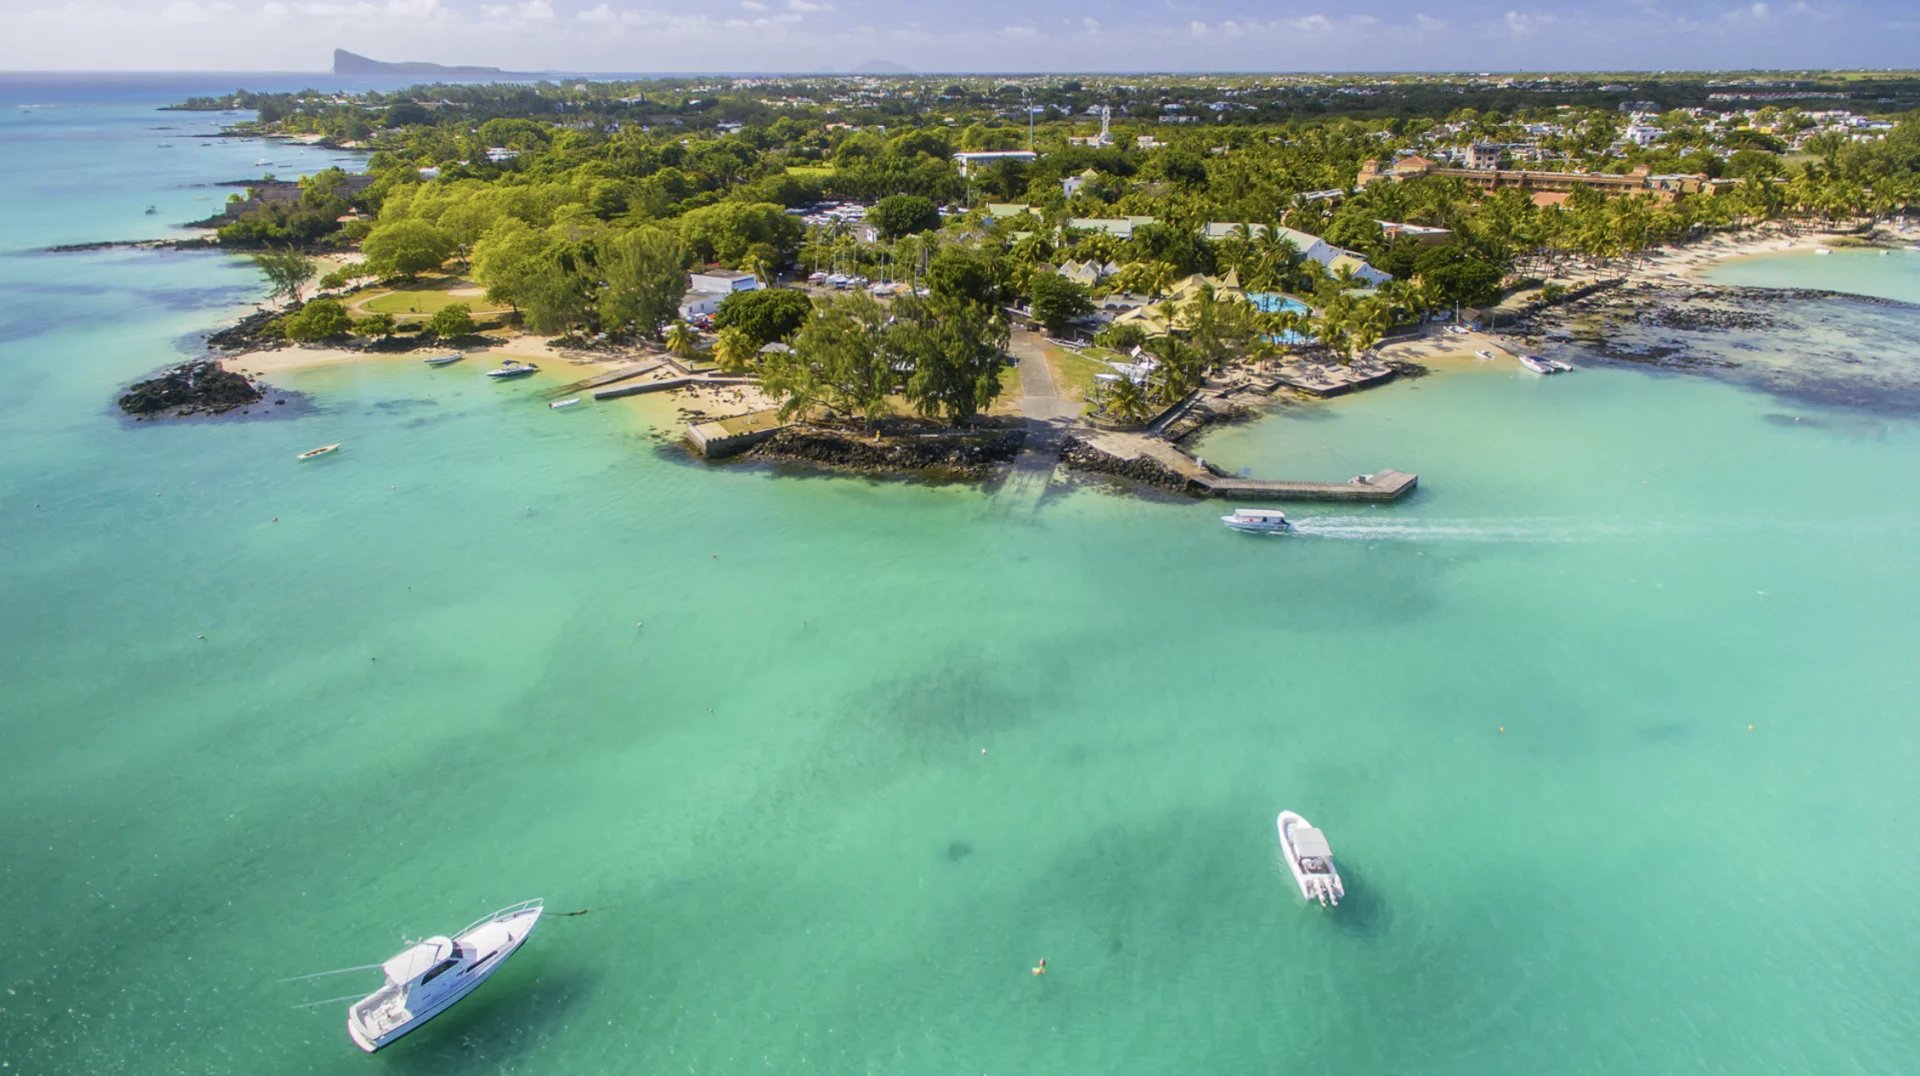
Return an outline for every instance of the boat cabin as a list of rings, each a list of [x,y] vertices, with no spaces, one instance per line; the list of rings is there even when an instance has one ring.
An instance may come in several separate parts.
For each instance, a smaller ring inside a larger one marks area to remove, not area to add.
[[[1330,846],[1322,831],[1310,826],[1299,826],[1290,830],[1288,835],[1300,866],[1306,872],[1316,874],[1331,874],[1330,863],[1332,855]]]
[[[1264,523],[1268,525],[1277,526],[1286,524],[1286,513],[1275,507],[1243,507],[1233,512],[1233,519],[1239,523]]]
[[[410,987],[426,986],[448,972],[459,967],[463,959],[463,953],[455,942],[445,936],[436,936],[416,944],[383,963],[382,969],[390,985]]]

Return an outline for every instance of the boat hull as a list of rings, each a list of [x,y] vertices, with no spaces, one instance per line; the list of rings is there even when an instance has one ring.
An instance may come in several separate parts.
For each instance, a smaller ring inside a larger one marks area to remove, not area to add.
[[[1292,524],[1284,522],[1275,523],[1267,522],[1256,522],[1241,520],[1231,516],[1222,516],[1222,523],[1231,530],[1243,533],[1274,534],[1283,534],[1292,531]]]
[[[435,1018],[469,995],[494,974],[524,945],[541,915],[541,909],[537,906],[506,923],[520,923],[517,930],[513,925],[507,926],[509,940],[467,973],[468,977],[455,988],[442,995],[402,1024],[379,1033],[370,1032],[359,1017],[357,1005],[351,1008],[346,1022],[349,1035],[357,1047],[370,1054],[381,1050]],[[493,927],[504,921],[483,920],[480,929],[470,928],[457,937],[464,942],[483,930]]]
[[[1289,869],[1304,901],[1326,905],[1337,905],[1344,896],[1344,885],[1330,856],[1326,858],[1327,873],[1323,874],[1311,874],[1302,868],[1299,855],[1289,832],[1294,827],[1306,828],[1311,826],[1304,817],[1292,811],[1283,811],[1278,815],[1277,826],[1279,841]]]

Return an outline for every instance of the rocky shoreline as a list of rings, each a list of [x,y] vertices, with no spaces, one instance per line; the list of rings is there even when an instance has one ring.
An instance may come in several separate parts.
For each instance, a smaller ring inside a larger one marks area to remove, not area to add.
[[[1101,450],[1077,437],[1070,437],[1062,444],[1061,459],[1072,470],[1124,479],[1141,485],[1174,493],[1189,493],[1189,479],[1146,456],[1133,459],[1122,459]]]
[[[95,252],[120,249],[131,250],[217,250],[221,248],[213,236],[199,236],[190,238],[133,240],[113,240],[54,245],[40,249],[39,253],[58,254]]]
[[[261,402],[267,396],[263,389],[242,375],[225,370],[216,359],[199,359],[165,369],[155,377],[135,383],[116,401],[121,410],[137,419],[220,415]],[[284,404],[284,398],[274,402]]]
[[[893,477],[974,480],[990,478],[1016,457],[1024,444],[1026,435],[1023,429],[974,431],[877,441],[851,432],[816,426],[794,426],[783,429],[738,457],[761,462],[796,463],[840,472]]]

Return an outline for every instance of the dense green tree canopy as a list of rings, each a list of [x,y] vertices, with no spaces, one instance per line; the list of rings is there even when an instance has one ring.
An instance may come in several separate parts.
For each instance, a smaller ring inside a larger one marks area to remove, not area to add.
[[[376,225],[361,245],[368,270],[377,275],[411,278],[421,273],[437,269],[451,256],[455,245],[448,233],[436,226],[423,220],[407,218]]]
[[[940,222],[937,206],[929,199],[920,195],[900,194],[880,199],[868,214],[883,239],[894,239],[939,228]]]
[[[804,292],[786,288],[765,288],[731,293],[721,301],[714,315],[714,324],[719,329],[737,328],[743,331],[756,347],[788,338],[804,324],[812,312],[813,302]]]
[[[345,335],[353,330],[353,323],[344,304],[334,299],[315,299],[297,310],[280,318],[277,324],[286,339],[301,342],[312,342]]]
[[[1084,286],[1051,272],[1042,272],[1034,275],[1031,286],[1032,313],[1049,331],[1057,334],[1063,331],[1074,321],[1092,313],[1094,306],[1088,291]]]
[[[464,303],[453,303],[441,308],[428,319],[425,325],[426,330],[441,338],[455,338],[472,334],[476,328],[468,305]]]

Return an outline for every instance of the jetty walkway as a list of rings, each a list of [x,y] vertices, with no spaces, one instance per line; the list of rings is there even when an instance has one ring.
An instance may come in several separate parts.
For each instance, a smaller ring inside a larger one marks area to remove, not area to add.
[[[1198,496],[1235,500],[1379,502],[1396,501],[1416,488],[1418,475],[1387,469],[1340,482],[1259,479],[1227,475],[1150,432],[1086,431],[1076,438],[1068,459],[1085,469],[1121,475]]]

